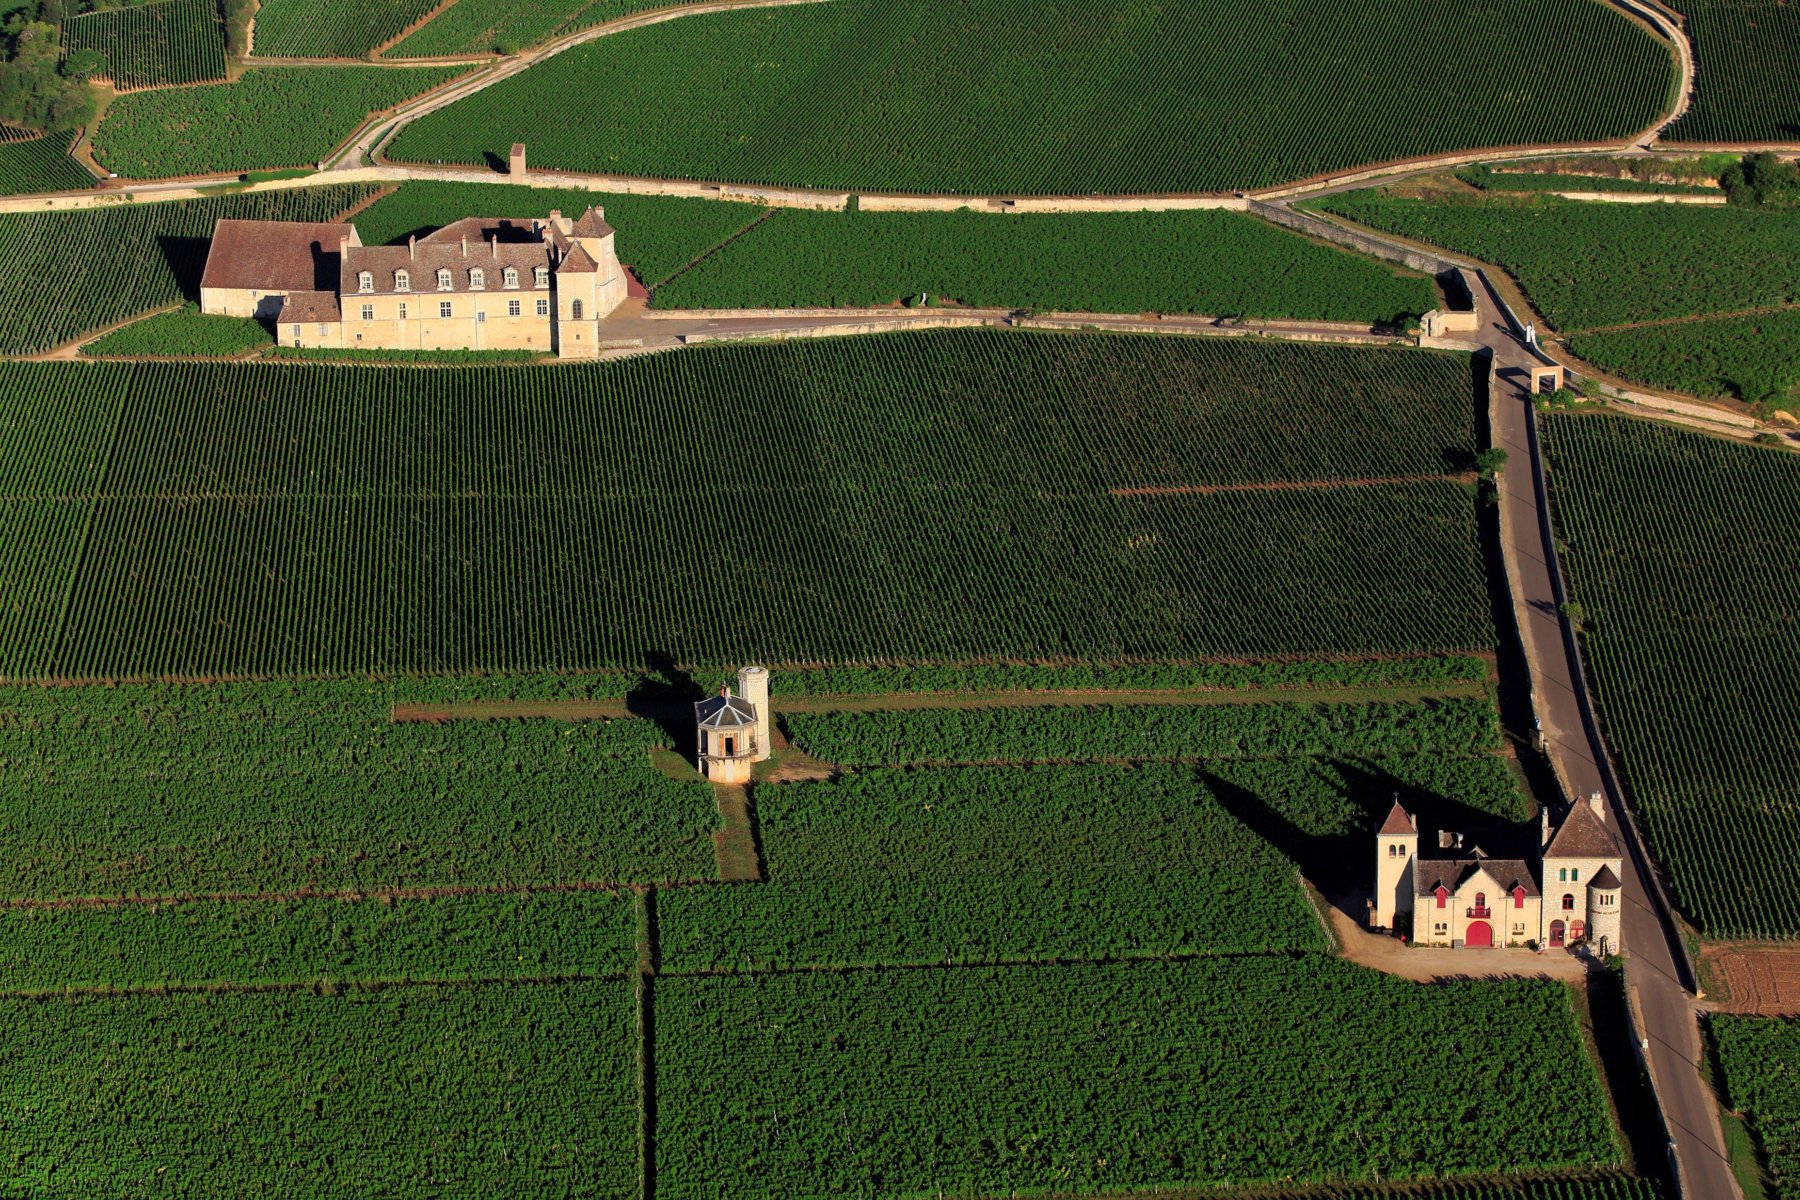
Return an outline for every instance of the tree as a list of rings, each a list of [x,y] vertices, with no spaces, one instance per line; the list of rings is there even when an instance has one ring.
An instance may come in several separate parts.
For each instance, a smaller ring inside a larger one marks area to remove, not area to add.
[[[1774,153],[1766,151],[1750,155],[1728,168],[1720,177],[1720,183],[1732,203],[1762,207],[1779,206],[1792,206],[1800,202],[1800,170]]]
[[[1489,447],[1479,452],[1476,458],[1477,469],[1483,477],[1491,477],[1504,466],[1508,458],[1508,451],[1498,447]]]

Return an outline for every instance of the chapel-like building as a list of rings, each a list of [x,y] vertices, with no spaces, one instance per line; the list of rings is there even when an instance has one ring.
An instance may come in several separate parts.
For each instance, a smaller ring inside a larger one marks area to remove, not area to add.
[[[1602,796],[1597,793],[1574,805],[1554,826],[1547,808],[1537,828],[1490,831],[1500,853],[1489,855],[1477,836],[1444,830],[1422,843],[1418,820],[1396,800],[1376,834],[1376,891],[1368,909],[1371,928],[1406,931],[1417,945],[1478,948],[1534,944],[1551,950],[1586,943],[1603,957],[1621,952],[1622,850],[1606,819]],[[1517,843],[1523,838],[1530,844],[1522,853]]]
[[[696,766],[708,781],[727,784],[749,783],[755,763],[768,759],[772,751],[768,669],[760,666],[745,666],[738,673],[738,694],[734,695],[727,686],[719,694],[695,703],[696,741]]]
[[[625,302],[630,284],[616,254],[615,234],[598,206],[571,220],[555,209],[544,219],[467,218],[396,246],[363,246],[354,224],[222,219],[216,223],[200,288],[203,313],[271,320],[280,345],[373,350],[532,350],[568,358],[595,358],[601,350],[600,322]]]

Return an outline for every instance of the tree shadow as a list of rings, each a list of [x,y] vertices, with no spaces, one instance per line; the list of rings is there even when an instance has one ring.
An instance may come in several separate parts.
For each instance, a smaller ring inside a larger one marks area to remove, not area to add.
[[[693,758],[696,748],[693,705],[706,697],[707,693],[689,672],[682,669],[667,651],[652,648],[645,653],[645,670],[638,682],[625,696],[625,705],[630,714],[656,723],[673,749],[684,757]]]

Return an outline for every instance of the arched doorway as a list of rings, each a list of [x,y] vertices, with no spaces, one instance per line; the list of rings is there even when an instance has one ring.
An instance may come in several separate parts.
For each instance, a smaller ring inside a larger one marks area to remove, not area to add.
[[[1472,948],[1491,948],[1493,944],[1493,933],[1492,926],[1486,921],[1472,921],[1468,927],[1465,940],[1465,946]]]
[[[1551,923],[1549,931],[1549,947],[1561,947],[1565,945],[1565,926],[1563,921],[1557,920]]]
[[[1569,937],[1571,941],[1580,941],[1585,936],[1586,932],[1585,924],[1581,921],[1577,920],[1572,922],[1569,928]]]

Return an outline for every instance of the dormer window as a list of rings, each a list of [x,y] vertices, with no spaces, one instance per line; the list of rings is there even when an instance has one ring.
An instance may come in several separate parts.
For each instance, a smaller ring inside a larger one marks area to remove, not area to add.
[[[363,293],[372,293],[374,290],[374,284],[372,272],[366,271],[359,272],[358,278],[358,283],[359,291]]]
[[[507,288],[518,288],[520,284],[519,274],[516,268],[510,267],[506,267],[503,274],[504,286]]]
[[[535,267],[534,276],[534,286],[538,288],[545,288],[549,286],[549,268],[544,266]]]
[[[446,268],[441,268],[436,272],[437,291],[453,291],[453,279],[452,272]]]
[[[470,269],[469,275],[470,281],[470,288],[477,290],[485,289],[485,273],[484,269],[478,268]]]
[[[397,270],[395,273],[395,290],[399,292],[405,292],[410,291],[410,273],[406,270]]]

